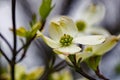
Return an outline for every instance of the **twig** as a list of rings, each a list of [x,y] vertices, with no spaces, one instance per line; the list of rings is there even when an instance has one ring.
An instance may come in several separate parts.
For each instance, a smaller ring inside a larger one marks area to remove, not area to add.
[[[22,54],[21,58],[17,61],[15,62],[17,63],[21,62],[24,58],[26,54],[28,48],[26,48]]]
[[[5,52],[0,48],[0,51],[1,53],[8,62],[10,64],[11,63],[10,59],[6,56]]]
[[[90,80],[97,80],[93,78],[87,74],[82,70],[83,69],[79,67],[75,67],[75,71],[79,73],[86,78]]]
[[[72,69],[73,68],[74,68],[76,72],[80,73],[81,75],[90,80],[97,80],[87,74],[82,70],[82,68],[77,65],[75,55],[69,55],[68,57],[72,63],[73,65]],[[71,67],[71,66],[70,65],[70,67]]]
[[[26,55],[26,53],[28,49],[29,45],[24,49],[24,50],[21,57],[18,61],[15,62],[18,63],[22,61]]]
[[[20,59],[17,61],[15,62],[17,63],[23,60],[29,47],[29,46],[36,36],[35,34],[33,37],[34,38],[32,38],[24,45],[17,51],[17,55],[22,49],[24,49],[23,53]]]
[[[50,64],[46,65],[45,69],[46,68],[43,74],[42,77],[40,77],[40,80],[47,80],[50,74],[51,75],[53,73],[60,70],[60,69],[63,69],[65,66],[61,66],[65,61],[61,61],[61,62],[59,62],[58,64],[54,66],[55,63],[55,60],[56,60],[56,56],[54,55],[54,56],[52,56],[51,60],[49,60],[49,62],[48,62]],[[52,61],[52,62],[51,62]]]
[[[66,62],[64,60],[58,63],[58,64],[54,66],[55,70],[57,68],[64,63]]]
[[[109,80],[109,79],[105,77],[105,76],[100,73],[99,67],[97,67],[97,70],[95,72],[98,77],[104,80]]]
[[[12,47],[4,36],[0,33],[0,37],[3,39],[10,49],[12,51],[13,50]]]
[[[55,70],[52,71],[57,72],[65,68],[66,66],[67,65],[64,65],[60,66],[60,67],[55,69]]]
[[[30,45],[30,44],[34,39],[36,36],[35,34],[33,37],[34,38],[32,38],[24,45],[17,51],[17,54],[23,49],[29,45]]]
[[[46,20],[45,21],[41,20],[42,22],[42,28],[41,26],[40,30],[41,32],[44,28]]]

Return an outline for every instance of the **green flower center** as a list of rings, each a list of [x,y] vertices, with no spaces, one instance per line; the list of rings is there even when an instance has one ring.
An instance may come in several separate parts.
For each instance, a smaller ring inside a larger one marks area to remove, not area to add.
[[[65,34],[61,37],[60,42],[62,46],[68,46],[72,43],[73,37],[72,37],[69,35]]]
[[[81,21],[77,21],[76,24],[78,31],[84,31],[86,27],[86,23],[85,22],[80,20]]]

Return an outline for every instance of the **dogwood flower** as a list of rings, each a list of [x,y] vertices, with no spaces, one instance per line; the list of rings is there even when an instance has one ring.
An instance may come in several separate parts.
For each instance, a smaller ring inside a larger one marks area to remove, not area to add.
[[[105,13],[105,9],[104,5],[100,4],[96,4],[90,3],[92,4],[88,3],[90,4],[85,5],[87,4],[82,4],[85,6],[82,7],[81,5],[79,9],[78,7],[78,10],[72,14],[73,20],[76,21],[76,24],[79,31],[80,32],[84,31],[84,33],[89,34],[101,34],[107,36],[108,36],[111,34],[103,28],[99,26],[96,26],[96,24],[98,24],[104,17]]]
[[[40,36],[45,42],[49,47],[53,48],[53,51],[59,54],[69,55],[70,54],[74,54],[81,51],[81,48],[76,44],[90,45],[94,45],[101,44],[104,40],[105,42],[105,37],[101,35],[94,35],[90,36],[92,35],[86,36],[77,36],[79,32],[76,26],[73,21],[73,20],[68,17],[64,16],[61,17],[56,19],[53,19],[50,24],[49,31],[50,38],[46,36],[44,36],[39,30],[37,33],[37,37],[39,37]]]
[[[81,61],[85,61],[84,60],[93,56],[102,56],[103,55],[107,52],[111,50],[111,49],[115,47],[120,40],[120,35],[116,36],[110,35],[112,36],[107,37],[104,43],[102,44],[89,46],[85,46],[85,49],[81,52],[80,52],[77,54],[76,55],[77,62],[81,57]]]

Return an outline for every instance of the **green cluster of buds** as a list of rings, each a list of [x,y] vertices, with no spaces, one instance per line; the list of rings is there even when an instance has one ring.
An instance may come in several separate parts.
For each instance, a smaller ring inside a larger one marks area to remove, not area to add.
[[[68,46],[72,43],[73,37],[69,36],[71,35],[63,34],[65,35],[61,37],[60,42],[62,46]]]
[[[80,20],[81,21],[77,21],[76,24],[78,31],[84,31],[84,30],[86,27],[86,23],[85,22]]]

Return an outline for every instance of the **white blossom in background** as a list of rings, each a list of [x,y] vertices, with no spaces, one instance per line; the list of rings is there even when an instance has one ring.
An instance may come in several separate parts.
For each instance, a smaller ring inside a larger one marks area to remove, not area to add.
[[[85,4],[84,0],[83,2],[80,2],[84,4],[81,4],[80,9],[78,6],[77,10],[72,13],[71,14],[72,17],[74,21],[75,21],[79,31],[81,32],[84,31],[84,34],[102,34],[106,36],[109,36],[110,34],[108,31],[103,28],[97,25],[103,20],[103,19],[105,15],[106,9],[105,11],[105,6],[104,5],[99,3],[100,4],[94,4],[91,2],[88,3],[87,1]]]

